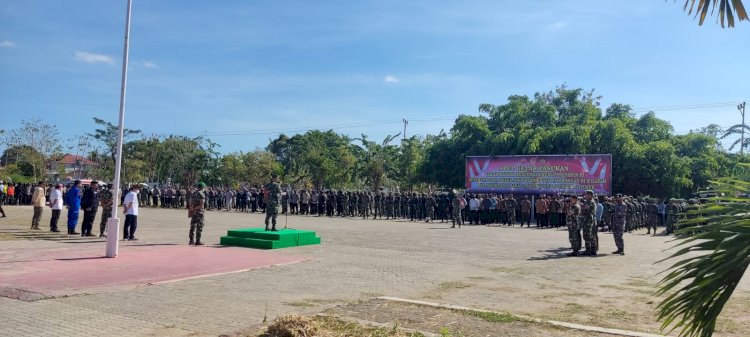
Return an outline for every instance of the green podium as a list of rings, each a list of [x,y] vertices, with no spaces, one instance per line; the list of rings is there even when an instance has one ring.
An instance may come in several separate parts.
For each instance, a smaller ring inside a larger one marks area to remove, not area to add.
[[[280,229],[277,231],[267,231],[263,228],[241,228],[228,231],[227,235],[220,238],[220,245],[237,246],[264,249],[274,249],[309,245],[320,244],[321,240],[314,231],[299,230],[293,229]]]

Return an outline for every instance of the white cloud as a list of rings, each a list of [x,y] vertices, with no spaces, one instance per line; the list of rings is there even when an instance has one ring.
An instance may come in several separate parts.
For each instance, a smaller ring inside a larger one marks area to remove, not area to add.
[[[389,75],[385,77],[384,80],[386,83],[396,83],[400,82],[400,79],[392,75]]]
[[[90,64],[101,63],[114,64],[113,58],[107,55],[91,53],[88,52],[76,51],[75,56],[76,59]]]
[[[4,41],[0,41],[0,47],[7,48],[15,47],[17,45],[13,42],[8,40],[2,40]]]
[[[153,62],[152,61],[144,60],[142,61],[142,65],[144,68],[148,68],[159,69],[159,66]]]
[[[565,21],[559,21],[552,24],[550,25],[546,28],[550,31],[559,31],[567,27],[568,25],[569,24]]]

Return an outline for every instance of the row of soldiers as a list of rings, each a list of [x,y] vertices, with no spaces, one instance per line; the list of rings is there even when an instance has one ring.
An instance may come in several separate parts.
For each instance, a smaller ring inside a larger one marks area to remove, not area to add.
[[[625,196],[623,202],[626,208],[625,221],[625,231],[629,232],[646,228],[648,234],[656,234],[657,230],[657,226],[666,226],[666,234],[671,234],[674,230],[678,219],[678,215],[684,211],[688,204],[684,200],[672,199],[666,200],[663,204],[652,198],[637,198]],[[611,230],[614,219],[614,208],[615,200],[610,197],[600,197],[600,201],[603,206],[603,214],[600,225]]]
[[[308,191],[303,189],[299,191],[294,190],[282,194],[282,213],[299,214],[307,214],[346,217],[357,217],[379,219],[409,219],[413,221],[432,221],[439,220],[443,222],[451,220],[452,209],[450,193],[384,192],[331,190],[325,191]]]

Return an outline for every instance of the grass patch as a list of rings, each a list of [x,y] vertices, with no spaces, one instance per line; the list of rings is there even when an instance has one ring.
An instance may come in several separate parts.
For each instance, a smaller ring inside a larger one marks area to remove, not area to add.
[[[581,313],[585,311],[585,306],[582,305],[577,303],[566,303],[562,309],[561,310],[563,313],[568,314],[577,314]]]
[[[314,307],[318,305],[316,304],[304,301],[296,301],[294,302],[285,302],[284,304],[288,306],[297,307]]]
[[[509,323],[521,321],[527,321],[518,317],[508,313],[503,313],[489,312],[470,310],[453,310],[463,315],[469,316],[476,317],[488,322],[497,323]]]
[[[463,282],[455,281],[453,282],[444,282],[439,284],[438,287],[443,290],[454,289],[462,289],[470,287],[472,285]]]
[[[296,307],[315,307],[324,304],[334,303],[341,302],[337,300],[315,299],[303,299],[303,300],[292,302],[285,302],[284,304],[289,306]]]
[[[516,273],[520,271],[522,269],[519,267],[494,267],[489,269],[491,270],[489,271],[504,273]]]
[[[647,287],[656,289],[655,286],[645,280],[636,278],[632,279],[629,279],[631,280],[625,284],[636,287]]]
[[[334,317],[323,317],[319,316],[314,319],[319,325],[321,332],[320,336],[331,337],[424,337],[424,335],[418,332],[408,333],[399,329],[397,325],[391,328],[377,328],[366,326],[353,322],[346,322]]]

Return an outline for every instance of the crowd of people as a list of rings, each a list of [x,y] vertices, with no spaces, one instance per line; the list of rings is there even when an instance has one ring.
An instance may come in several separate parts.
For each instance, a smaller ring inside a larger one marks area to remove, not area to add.
[[[274,231],[277,214],[421,221],[432,222],[450,222],[454,228],[463,224],[521,226],[531,227],[532,220],[538,228],[568,228],[572,256],[585,255],[596,255],[598,250],[598,231],[612,231],[618,248],[614,253],[624,255],[623,233],[646,228],[648,234],[657,234],[657,226],[666,226],[666,235],[673,232],[680,213],[693,201],[670,199],[660,201],[652,198],[594,196],[590,190],[582,196],[562,195],[515,196],[511,194],[442,192],[415,192],[326,190],[283,188],[277,181],[265,185],[247,188],[207,187],[204,183],[189,188],[177,186],[156,186],[152,188],[138,184],[132,186],[126,194],[120,196],[126,217],[124,240],[137,240],[134,235],[137,225],[138,206],[169,208],[188,208],[191,213],[190,244],[200,243],[204,210],[230,211],[250,213],[266,213],[266,230],[270,221]],[[112,211],[114,189],[111,184],[101,186],[94,180],[87,186],[80,186],[80,180],[66,186],[59,184],[3,184],[0,180],[0,215],[5,216],[2,204],[34,206],[31,229],[38,230],[43,207],[51,207],[50,232],[60,232],[57,224],[63,209],[67,209],[67,226],[69,235],[93,236],[93,223],[100,206],[102,211],[99,233],[100,238],[106,236],[106,223]],[[84,214],[80,233],[76,231],[80,211]]]

